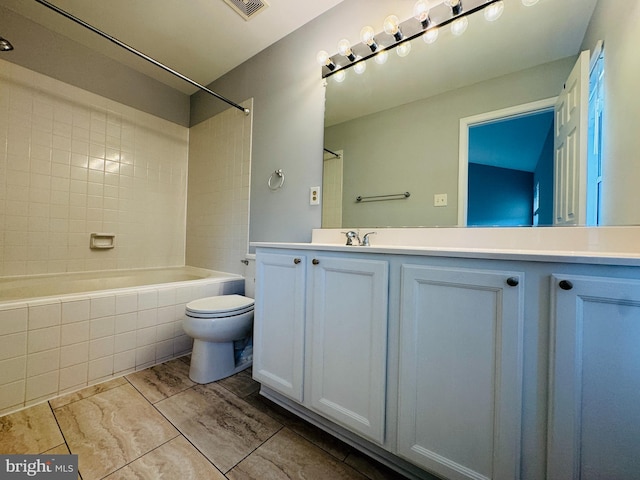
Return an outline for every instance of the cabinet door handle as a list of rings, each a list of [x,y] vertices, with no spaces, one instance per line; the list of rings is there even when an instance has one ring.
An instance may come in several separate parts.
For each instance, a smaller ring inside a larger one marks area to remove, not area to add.
[[[506,281],[507,285],[511,286],[512,287],[518,286],[519,282],[519,278],[517,277],[509,277]]]
[[[318,265],[320,262],[319,260],[314,258],[312,261],[313,266],[314,265]]]
[[[301,259],[299,258],[295,258],[293,262],[295,263],[293,264],[297,264],[296,265],[301,263]]]
[[[561,280],[558,285],[559,285],[560,288],[567,291],[572,289],[573,287],[573,283],[567,280]]]

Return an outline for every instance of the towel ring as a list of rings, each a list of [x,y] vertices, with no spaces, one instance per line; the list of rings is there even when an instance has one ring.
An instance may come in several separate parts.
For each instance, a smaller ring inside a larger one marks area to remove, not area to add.
[[[279,189],[283,186],[285,182],[285,178],[284,173],[282,169],[278,169],[271,174],[268,180],[268,186],[270,190],[274,191]],[[278,181],[274,181],[274,176],[280,180]]]

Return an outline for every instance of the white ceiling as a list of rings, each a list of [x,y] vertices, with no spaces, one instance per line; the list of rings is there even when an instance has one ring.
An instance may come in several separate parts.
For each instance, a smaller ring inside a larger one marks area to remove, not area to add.
[[[269,6],[246,21],[222,0],[50,0],[51,3],[203,85],[210,83],[269,46],[344,0],[267,0]],[[192,94],[197,88],[174,77],[33,0],[0,0],[1,5],[33,21],[187,94]]]

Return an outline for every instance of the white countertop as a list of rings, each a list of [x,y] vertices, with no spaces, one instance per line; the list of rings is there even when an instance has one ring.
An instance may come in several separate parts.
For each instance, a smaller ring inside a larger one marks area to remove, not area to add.
[[[389,254],[432,256],[462,258],[491,259],[613,265],[640,266],[640,227],[577,227],[525,228],[456,228],[358,229],[362,235],[373,230],[377,234],[370,236],[371,247],[346,246],[343,232],[350,229],[314,229],[311,243],[265,242],[252,242],[251,246],[259,248],[270,248]]]

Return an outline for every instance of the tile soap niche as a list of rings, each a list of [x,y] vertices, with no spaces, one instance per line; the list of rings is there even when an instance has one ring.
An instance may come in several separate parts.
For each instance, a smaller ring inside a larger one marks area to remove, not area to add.
[[[109,233],[91,233],[90,238],[90,249],[100,250],[103,249],[110,249],[114,248],[115,244],[115,234]]]

